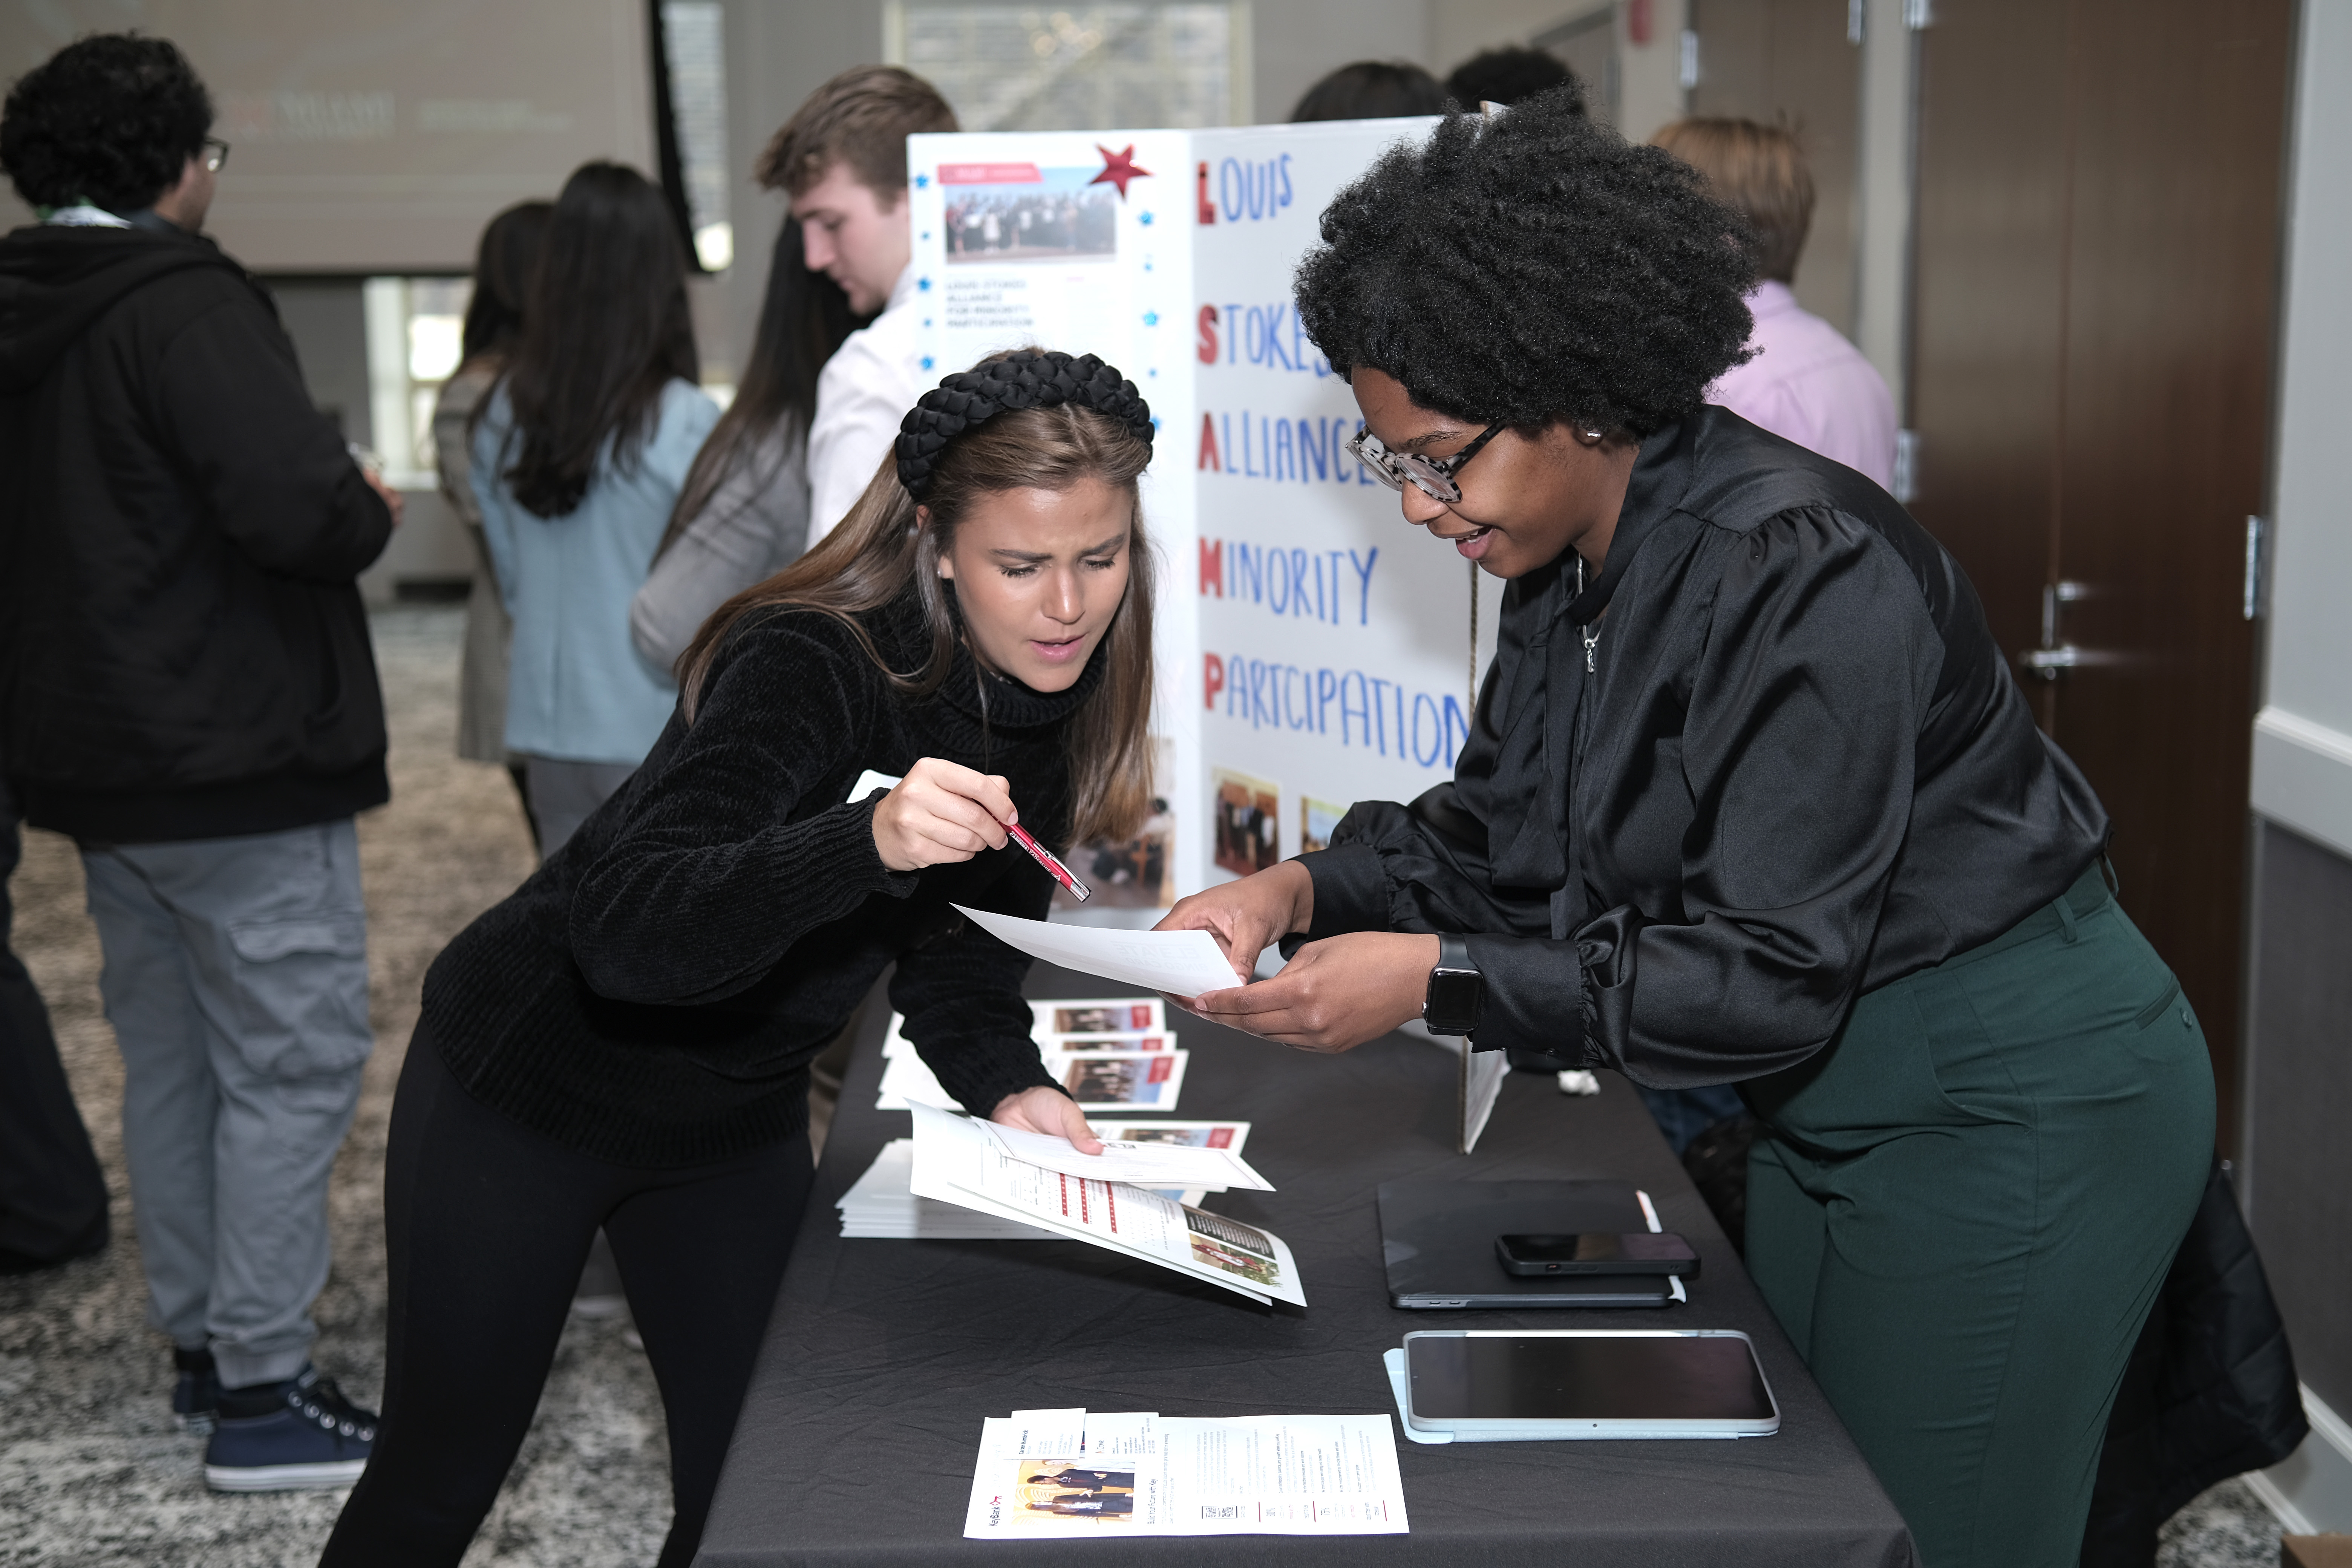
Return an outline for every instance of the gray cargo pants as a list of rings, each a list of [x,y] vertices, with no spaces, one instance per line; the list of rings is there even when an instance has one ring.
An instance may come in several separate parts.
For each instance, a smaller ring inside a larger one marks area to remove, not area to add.
[[[184,1348],[211,1346],[223,1384],[233,1387],[294,1377],[309,1358],[317,1330],[308,1312],[329,1272],[326,1195],[331,1167],[354,1109],[370,1048],[365,933],[355,829],[348,819],[289,831],[187,842],[82,847],[89,908],[103,946],[102,999],[125,1063],[124,1142],[152,1322]]]

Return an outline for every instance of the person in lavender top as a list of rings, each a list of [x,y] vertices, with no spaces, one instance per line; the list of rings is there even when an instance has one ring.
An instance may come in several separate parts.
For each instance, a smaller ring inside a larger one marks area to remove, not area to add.
[[[1757,233],[1759,281],[1748,300],[1754,325],[1747,344],[1753,356],[1725,373],[1707,392],[1707,402],[1728,407],[1755,425],[1861,472],[1884,489],[1893,489],[1897,422],[1893,399],[1880,374],[1837,328],[1800,306],[1791,287],[1811,220],[1815,192],[1802,151],[1790,131],[1739,119],[1690,118],[1669,124],[1652,142],[1702,173],[1715,195],[1747,216]]]

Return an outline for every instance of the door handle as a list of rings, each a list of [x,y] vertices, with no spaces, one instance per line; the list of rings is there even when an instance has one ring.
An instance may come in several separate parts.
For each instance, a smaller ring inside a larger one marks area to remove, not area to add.
[[[2090,597],[2089,585],[2075,581],[2062,581],[2046,584],[2042,591],[2041,621],[2042,646],[2018,654],[2019,664],[2045,680],[2054,681],[2063,670],[2090,663],[2080,648],[2060,640],[2060,606]]]
[[[2019,655],[2019,664],[2047,680],[2056,680],[2061,670],[2077,667],[2084,662],[2080,650],[2070,644],[2053,647],[2027,649]]]

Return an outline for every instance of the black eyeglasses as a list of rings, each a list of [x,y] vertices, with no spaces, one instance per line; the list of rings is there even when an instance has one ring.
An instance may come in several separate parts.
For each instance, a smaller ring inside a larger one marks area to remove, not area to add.
[[[1367,429],[1360,430],[1347,442],[1348,448],[1389,488],[1401,493],[1408,481],[1439,502],[1452,504],[1462,500],[1462,492],[1454,476],[1506,426],[1500,422],[1491,425],[1460,451],[1439,459],[1391,451]]]
[[[216,173],[225,166],[230,153],[230,144],[224,140],[207,136],[202,143],[205,167],[209,171]]]

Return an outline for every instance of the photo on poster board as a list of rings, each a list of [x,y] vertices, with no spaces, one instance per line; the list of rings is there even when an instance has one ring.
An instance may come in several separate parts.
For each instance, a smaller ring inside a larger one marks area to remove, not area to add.
[[[1306,797],[1301,797],[1300,853],[1307,854],[1328,848],[1336,827],[1349,807]]]
[[[944,202],[942,236],[949,265],[1112,260],[1117,253],[1116,195],[1111,185],[1096,184],[1099,170],[1081,167],[1042,167],[1033,163],[943,163],[939,170]]]
[[[1163,909],[1172,905],[1176,894],[1173,869],[1175,818],[1165,792],[1175,773],[1173,744],[1163,737],[1153,740],[1157,792],[1150,802],[1150,812],[1133,838],[1123,840],[1096,839],[1073,847],[1065,858],[1092,889],[1095,898],[1084,904],[1057,884],[1052,902],[1055,909]]]
[[[1220,767],[1213,774],[1216,808],[1214,864],[1243,877],[1272,867],[1279,861],[1278,824],[1281,785]]]

